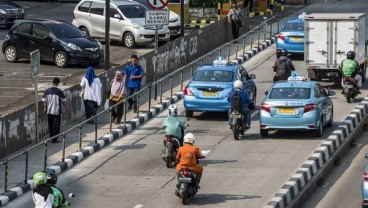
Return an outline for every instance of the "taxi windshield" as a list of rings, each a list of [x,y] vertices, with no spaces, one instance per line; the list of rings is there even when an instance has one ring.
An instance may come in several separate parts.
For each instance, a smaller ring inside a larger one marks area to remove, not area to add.
[[[199,70],[201,71],[197,71],[193,79],[195,81],[199,81],[216,82],[229,82],[233,81],[233,73],[232,71],[214,70]]]
[[[273,88],[270,93],[269,98],[270,99],[309,99],[310,97],[310,88],[300,88],[292,87],[289,87],[285,88]]]
[[[284,29],[287,30],[294,30],[303,31],[304,29],[304,23],[290,23],[286,24]]]

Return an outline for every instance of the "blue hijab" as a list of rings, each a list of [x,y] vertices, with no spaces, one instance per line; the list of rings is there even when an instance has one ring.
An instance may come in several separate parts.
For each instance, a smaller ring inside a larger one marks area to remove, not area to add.
[[[93,82],[93,81],[97,76],[95,74],[93,67],[91,67],[91,66],[87,68],[87,71],[85,77],[88,81],[89,86],[91,86]]]

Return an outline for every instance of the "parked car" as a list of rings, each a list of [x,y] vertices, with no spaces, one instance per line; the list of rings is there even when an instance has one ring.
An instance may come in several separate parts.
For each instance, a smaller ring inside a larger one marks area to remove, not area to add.
[[[164,10],[169,10],[170,14],[169,15],[169,23],[168,27],[170,31],[170,37],[173,38],[174,38],[180,35],[180,27],[181,25],[180,16],[174,12],[170,10],[166,7],[164,7]],[[152,10],[152,9],[148,4],[147,0],[134,0],[135,2],[137,2],[145,6],[146,7],[150,10]],[[116,1],[125,1],[123,0],[113,0]],[[133,0],[128,0],[129,1],[133,1]]]
[[[25,17],[25,13],[23,8],[19,5],[15,3],[8,0],[0,0],[0,24],[2,24],[6,26],[9,30],[14,24],[14,21],[18,19],[24,19]]]
[[[103,51],[101,43],[87,36],[70,23],[47,19],[29,19],[17,21],[13,28],[8,33],[2,46],[2,51],[5,56],[5,59],[9,62],[15,62],[22,58],[30,59],[30,52],[39,49],[40,51],[40,60],[53,61],[57,67],[65,67],[69,64],[85,64],[97,65],[103,61]]]
[[[317,137],[321,137],[323,132],[323,128],[325,125],[329,127],[333,126],[333,103],[329,96],[337,94],[333,91],[326,91],[318,82],[312,81],[307,81],[300,77],[295,77],[285,81],[278,81],[271,86],[270,90],[266,91],[266,97],[261,104],[260,119],[260,133],[262,137],[267,137],[270,130],[305,130],[313,132]]]
[[[289,19],[281,28],[276,40],[276,49],[285,49],[290,53],[300,54],[304,54],[304,15],[300,15],[299,18],[295,19]]]
[[[361,185],[362,199],[362,207],[364,208],[368,208],[368,166],[367,166],[364,171],[362,183],[361,181]],[[365,154],[365,159],[368,159],[368,153],[366,156]]]
[[[133,48],[138,44],[150,44],[154,42],[155,38],[155,26],[145,26],[145,13],[148,9],[139,3],[131,1],[111,1],[110,10],[110,39],[117,41],[122,42],[125,47],[129,48]],[[82,0],[75,8],[73,12],[73,19],[72,24],[82,30],[85,34],[94,38],[105,38],[105,0]],[[159,26],[158,34],[159,42],[167,42],[170,38],[170,32],[167,25]]]
[[[188,117],[192,117],[194,112],[208,111],[213,112],[227,112],[230,107],[227,97],[233,86],[233,82],[237,80],[243,80],[243,87],[247,92],[250,98],[255,102],[257,93],[256,86],[253,80],[257,77],[253,74],[248,74],[245,68],[238,64],[228,63],[221,57],[217,57],[213,64],[205,64],[198,67],[192,78],[184,90],[184,105],[187,118]]]

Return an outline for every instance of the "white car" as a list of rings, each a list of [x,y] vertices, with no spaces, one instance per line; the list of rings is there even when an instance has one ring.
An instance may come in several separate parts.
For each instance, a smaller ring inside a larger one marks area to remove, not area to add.
[[[148,9],[141,4],[133,1],[113,1],[110,5],[110,39],[117,41],[122,42],[125,47],[129,48],[133,48],[138,44],[150,44],[154,42],[155,38],[155,26],[145,26],[145,12]],[[105,38],[105,0],[82,0],[75,8],[73,12],[73,19],[72,24],[79,28],[85,34],[94,38]],[[170,31],[167,25],[159,26],[158,34],[159,42],[167,42],[170,38]]]
[[[180,35],[180,31],[181,21],[180,15],[179,15],[165,7],[164,9],[167,10],[169,10],[169,23],[168,28],[169,26],[170,34],[171,38],[174,38]],[[151,9],[152,8],[148,5],[147,0],[127,0],[130,1],[134,1],[139,3],[143,5],[149,9],[150,11]],[[126,0],[114,0],[115,2],[118,1],[128,1]]]

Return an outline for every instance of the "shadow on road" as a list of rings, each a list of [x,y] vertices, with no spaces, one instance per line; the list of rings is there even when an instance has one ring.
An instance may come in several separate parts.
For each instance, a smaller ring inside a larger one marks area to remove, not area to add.
[[[198,194],[197,196],[192,199],[190,203],[192,204],[199,205],[218,204],[222,203],[226,203],[226,201],[235,200],[241,200],[248,199],[261,198],[261,196],[253,195],[240,195],[220,194]]]
[[[206,166],[212,164],[228,163],[234,163],[239,161],[237,160],[214,160],[204,159],[206,160],[201,160],[200,163],[201,165]]]

